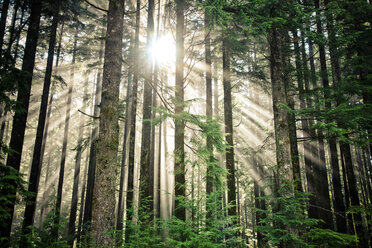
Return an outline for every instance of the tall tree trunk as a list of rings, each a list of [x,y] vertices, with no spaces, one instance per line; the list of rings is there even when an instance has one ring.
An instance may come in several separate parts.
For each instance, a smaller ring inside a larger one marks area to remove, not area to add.
[[[118,230],[118,236],[116,241],[118,247],[122,246],[123,240],[122,234],[123,228],[124,209],[125,201],[125,187],[124,183],[125,179],[125,174],[127,167],[128,158],[129,150],[128,148],[129,144],[129,138],[131,119],[131,113],[129,112],[131,109],[131,98],[133,93],[132,90],[132,85],[131,70],[128,73],[128,80],[126,96],[126,104],[125,115],[124,132],[123,143],[122,156],[120,172],[119,194],[118,199],[118,203],[116,221],[116,230]],[[132,38],[130,47],[131,51],[129,52],[133,53],[133,40]]]
[[[231,206],[228,210],[228,215],[233,218],[234,223],[236,223],[236,219],[237,214],[236,209],[236,184],[235,169],[234,154],[233,131],[232,106],[231,84],[230,59],[230,49],[228,40],[223,39],[222,47],[223,57],[223,80],[224,102],[224,118],[226,138],[226,142],[229,147],[226,148],[226,168],[228,173],[227,178],[228,204]]]
[[[155,125],[151,125],[151,136],[150,157],[150,168],[152,168],[153,174],[152,174],[154,178],[153,181],[154,184],[153,187],[155,190],[153,193],[153,199],[154,215],[155,219],[157,217],[159,213],[157,212],[158,208],[157,198],[158,196],[158,185],[160,181],[159,182],[157,178],[155,184],[155,177],[157,174],[155,172],[158,167],[157,161],[158,162],[156,151],[161,147],[157,147],[157,143],[156,143],[158,136],[156,136],[156,132],[155,131],[158,127],[156,129]],[[152,105],[153,107],[157,107],[157,100],[156,96],[157,88],[157,80],[159,68],[157,64],[156,63],[154,70],[154,87],[152,95]],[[151,119],[152,121],[156,119],[156,112],[152,111]]]
[[[41,200],[41,206],[39,218],[39,223],[40,227],[42,222],[43,222],[45,207],[46,209],[47,198],[47,194],[49,183],[48,178],[49,180],[50,175],[51,165],[51,156],[49,152],[45,177],[44,184],[43,194]]]
[[[83,235],[88,237],[87,232],[89,228],[91,223],[92,213],[92,203],[94,184],[95,177],[96,171],[96,146],[98,131],[98,124],[94,122],[94,126],[92,130],[91,137],[91,141],[89,154],[89,161],[87,179],[87,188],[86,192],[84,208],[83,225]],[[98,71],[96,83],[94,106],[93,115],[96,119],[100,114],[101,94],[102,83],[101,76],[101,68],[99,68]],[[102,65],[104,42],[103,36],[105,32],[103,27],[102,29],[101,34],[101,40],[99,52],[99,64]]]
[[[186,200],[185,189],[185,169],[184,134],[185,123],[182,117],[182,113],[184,110],[184,24],[184,16],[185,0],[176,0],[176,64],[175,87],[175,96],[174,100],[175,110],[175,137],[174,160],[175,188],[175,216],[182,221],[186,220],[186,214],[185,207],[182,205],[182,201]]]
[[[343,202],[342,186],[341,184],[339,168],[339,162],[337,148],[337,143],[335,137],[331,137],[327,139],[329,145],[330,163],[332,171],[332,181],[334,193],[334,208],[336,220],[337,232],[346,232],[347,226],[346,228],[345,206]],[[313,42],[310,38],[308,41],[309,51],[310,73],[310,79],[312,86],[313,90],[317,89],[317,79],[315,65],[314,57],[315,57],[313,46]],[[321,162],[325,161],[324,154],[325,156],[323,134],[322,130],[317,130],[318,142],[319,151],[318,149],[319,156],[317,156]],[[330,108],[330,102],[326,102],[326,108]],[[314,102],[318,102],[319,100],[317,96],[314,97]],[[327,100],[328,96],[328,93],[326,90],[324,96]],[[309,32],[310,31],[309,24],[307,28]]]
[[[48,54],[46,70],[45,75],[39,115],[38,123],[35,141],[33,156],[29,181],[28,191],[34,193],[34,195],[29,201],[26,205],[23,224],[22,229],[22,234],[29,234],[31,230],[27,228],[33,224],[36,207],[36,202],[38,191],[41,170],[42,164],[40,160],[42,150],[42,146],[47,112],[49,93],[50,88],[53,64],[54,52],[56,37],[57,30],[59,18],[59,10],[61,1],[57,1],[54,7],[53,19],[50,36]]]
[[[22,9],[19,27],[19,30],[17,31],[16,40],[15,49],[14,54],[12,60],[13,58],[13,64],[15,64],[18,56],[19,43],[21,35],[23,23],[22,24],[26,10],[26,4],[27,2],[25,1],[21,9]]]
[[[325,160],[318,164],[315,164],[313,170],[314,174],[314,178],[318,178],[318,183],[315,184],[315,190],[317,198],[318,213],[318,217],[324,221],[323,226],[326,228],[333,229],[333,222],[331,213],[330,198],[329,196],[328,181]],[[321,77],[323,86],[325,89],[324,99],[328,99],[329,97],[327,91],[329,87],[328,72],[327,74],[326,56],[324,44],[318,42],[319,50],[319,54],[321,69]],[[322,36],[323,34],[319,10],[319,0],[315,0],[315,8],[317,9],[316,16],[317,33]],[[324,153],[324,144],[323,139],[318,140],[320,145],[320,153]],[[330,106],[326,106],[326,108],[330,108]],[[323,157],[323,155],[320,156]]]
[[[0,21],[0,58],[2,55],[2,50],[4,39],[6,25],[6,21],[8,13],[9,3],[10,5],[10,0],[4,0],[2,3],[2,7]]]
[[[17,15],[20,3],[20,0],[16,0],[14,4],[12,20],[11,19],[11,24],[9,30],[9,40],[7,46],[6,54],[10,56],[11,55],[11,51],[12,45],[15,39],[14,37],[15,35],[15,26],[17,18]]]
[[[329,137],[328,141],[330,152],[330,162],[332,173],[332,179],[334,195],[334,207],[336,222],[337,231],[342,233],[346,233],[347,229],[345,211],[345,206],[343,202],[342,186],[340,176],[339,162],[338,158],[337,149],[337,142],[335,137]],[[331,63],[333,79],[334,84],[340,81],[341,77],[340,69],[338,63],[334,61],[335,52],[333,47],[334,42],[334,38],[331,33],[330,27],[328,22],[331,21],[327,16],[327,27],[330,39],[330,45]],[[326,108],[331,110],[331,103],[326,102]],[[325,87],[329,88],[329,84],[326,83]],[[327,88],[325,92],[328,96]],[[322,48],[320,52],[324,53]],[[316,4],[319,6],[319,3]]]
[[[151,116],[152,108],[151,110],[152,100],[152,83],[153,73],[152,59],[148,58],[145,63],[146,64],[145,73],[145,80],[143,98],[143,106],[142,129],[141,145],[140,170],[140,203],[145,211],[150,214],[149,219],[150,221],[153,216],[153,202],[154,170],[151,166],[150,158],[151,136]],[[147,49],[151,48],[154,31],[154,9],[155,5],[154,0],[149,0],[148,3],[147,34]]]
[[[154,211],[156,219],[160,219],[160,186],[161,178],[160,180],[161,172],[160,168],[161,164],[161,122],[158,126],[152,125],[152,129],[151,148],[150,147],[151,155],[150,162],[153,164],[150,166],[154,168],[154,176],[158,177],[154,181]],[[154,107],[158,107],[157,98],[156,96],[159,89],[158,85],[160,85],[161,81],[161,71],[159,74],[159,64],[155,57],[154,74],[153,80],[154,84],[153,95],[153,100],[152,104]],[[160,28],[161,4],[161,0],[158,0],[157,3],[158,7],[157,12],[157,21],[156,40],[158,40],[160,33]],[[156,113],[154,110],[152,113],[152,120],[156,120]],[[159,130],[158,131],[158,135],[156,135],[155,129]],[[163,19],[166,19],[166,15],[164,15]]]
[[[302,192],[302,186],[300,168],[299,159],[299,155],[297,142],[296,123],[295,114],[291,113],[287,113],[288,117],[289,136],[290,142],[291,164],[293,179],[295,188],[298,192]],[[284,36],[283,44],[282,49],[282,59],[284,67],[283,80],[284,78],[285,89],[288,106],[293,110],[295,109],[295,105],[294,100],[295,93],[292,89],[293,87],[293,83],[290,77],[290,58],[291,52],[289,46],[289,36],[287,31]],[[303,78],[301,74],[301,81],[298,81],[301,85]]]
[[[209,17],[207,13],[204,13],[204,18],[205,46],[205,59],[206,69],[205,73],[206,85],[206,112],[207,120],[212,120],[213,115],[212,100],[212,72],[211,49],[211,45],[210,30],[211,32]],[[206,192],[208,197],[209,196],[207,204],[207,221],[211,221],[212,213],[215,209],[213,204],[212,199],[210,199],[211,194],[213,191],[213,183],[214,179],[212,175],[212,169],[209,164],[207,167]],[[209,163],[213,161],[213,150],[212,137],[208,134],[206,141],[207,150],[209,159]],[[208,222],[206,226],[210,226]]]
[[[6,125],[9,125],[8,115],[8,111],[6,109],[5,110],[3,105],[0,105],[0,106],[2,113],[0,119],[1,126],[0,129],[0,142],[4,142],[2,143],[6,144],[5,140],[3,139],[4,137],[5,129]]]
[[[368,149],[368,147],[363,147],[360,152],[362,157],[364,167],[366,184],[368,190],[368,194],[371,204],[372,202],[372,191],[371,178],[368,176],[366,176],[371,174],[371,161],[367,159],[370,155]]]
[[[317,218],[316,200],[315,189],[314,191],[315,185],[313,174],[314,162],[314,156],[316,156],[314,146],[311,146],[310,139],[315,136],[310,130],[310,125],[309,121],[305,119],[306,120],[301,120],[304,142],[303,140],[304,152],[304,157],[306,173],[307,185],[307,192],[311,193],[309,199],[308,216],[311,218]],[[304,97],[304,81],[308,80],[306,60],[301,60],[300,48],[298,40],[297,30],[293,30],[293,35],[295,40],[294,45],[295,56],[296,72],[299,91],[300,104],[300,108],[303,109],[307,106],[306,101]],[[306,59],[306,55],[302,54],[304,55]]]
[[[83,150],[83,146],[84,124],[85,121],[84,114],[80,114],[79,120],[78,135],[78,141],[76,149],[75,165],[74,172],[73,187],[69,219],[68,228],[68,244],[72,248],[74,243],[75,235],[75,228],[76,216],[78,205],[78,193],[80,174],[81,162]],[[84,87],[83,100],[83,106],[85,109],[82,111],[86,112],[86,104],[88,99],[88,82],[86,82]],[[85,76],[89,77],[89,73]]]
[[[155,206],[156,214],[156,218],[160,219],[161,217],[161,177],[162,173],[161,166],[162,159],[161,158],[162,151],[161,147],[162,143],[162,123],[160,123],[158,129],[158,138],[157,165],[157,174],[158,172],[157,179],[158,183],[156,188],[157,192],[156,204]]]
[[[259,196],[260,198],[259,189],[258,181],[254,180],[254,192],[255,200],[254,205],[256,209],[260,209],[260,201]],[[261,219],[262,219],[259,211],[255,211],[255,226],[259,226],[260,224]],[[262,232],[258,231],[257,232],[257,243],[258,247],[262,246],[262,242],[263,240],[262,236]]]
[[[125,241],[128,242],[133,231],[130,226],[134,211],[134,179],[135,157],[135,145],[136,129],[137,97],[138,86],[139,76],[139,41],[140,23],[140,19],[141,1],[137,0],[136,5],[136,10],[135,25],[133,58],[132,62],[133,68],[133,80],[131,102],[131,107],[130,111],[131,117],[129,139],[129,144],[128,151],[129,149],[128,160],[128,179],[126,203],[126,218]]]
[[[9,147],[14,151],[8,155],[6,164],[19,172],[20,166],[26,125],[27,119],[31,88],[33,71],[35,63],[35,57],[38,38],[41,13],[41,0],[33,0],[31,3],[31,10],[29,26],[27,34],[24,57],[23,60],[22,71],[26,73],[18,90],[17,101],[17,107],[23,111],[16,111],[13,117],[13,123],[10,143]],[[2,190],[1,195],[8,195],[12,197],[8,203],[4,207],[9,214],[7,218],[4,219],[0,229],[0,237],[9,238],[10,236],[12,221],[14,213],[14,209],[16,193],[16,184],[14,188],[14,189],[8,191]],[[10,184],[15,184],[12,180]]]
[[[368,193],[367,186],[366,174],[364,169],[364,165],[362,159],[361,153],[361,149],[359,149],[356,147],[354,147],[354,153],[358,167],[357,166],[358,171],[357,174],[359,174],[359,182],[361,189],[361,194],[363,197],[363,205],[366,206],[370,201]]]
[[[340,148],[341,163],[342,173],[342,177],[344,186],[345,196],[345,205],[346,209],[349,209],[350,207],[350,196],[348,184],[347,179],[347,175],[346,171],[344,155],[343,156],[343,152]],[[353,226],[353,221],[352,214],[347,214],[347,215],[348,224],[347,222],[348,233],[356,234]]]
[[[163,132],[164,152],[164,158],[165,180],[164,187],[166,191],[165,200],[166,203],[165,208],[166,216],[165,214],[165,219],[170,219],[172,214],[172,206],[169,202],[169,199],[172,197],[169,191],[169,171],[168,156],[168,152],[167,133],[167,123],[166,119],[163,123]]]
[[[118,122],[119,114],[119,93],[121,73],[122,55],[123,22],[124,8],[124,1],[110,0],[109,4],[105,51],[104,62],[102,90],[102,100],[100,106],[101,110],[99,132],[99,137],[97,141],[97,173],[95,179],[95,186],[93,191],[92,212],[92,237],[97,247],[113,247],[113,241],[108,232],[112,231],[115,227],[114,221],[115,217],[115,201],[117,161],[119,128]]]
[[[347,181],[347,185],[349,193],[350,201],[350,207],[359,207],[360,203],[357,185],[353,168],[353,164],[351,156],[350,145],[340,141],[340,149],[343,155],[343,161],[344,159]],[[353,219],[355,232],[358,237],[358,242],[357,247],[363,248],[368,246],[368,241],[367,243],[364,237],[364,230],[362,221],[362,217],[360,213],[353,214]]]
[[[240,228],[242,224],[241,221],[241,207],[240,190],[240,182],[239,167],[239,163],[237,163],[236,174],[236,195],[237,203],[236,201],[237,209],[237,224]]]
[[[274,187],[273,189],[274,197],[280,197],[279,190],[283,177],[288,180],[292,180],[292,173],[290,143],[288,119],[289,118],[287,110],[281,105],[288,105],[287,101],[285,81],[283,76],[284,68],[283,70],[282,47],[283,38],[281,35],[281,31],[277,26],[273,26],[269,32],[268,39],[270,50],[270,66],[271,72],[272,94],[274,121],[275,140],[276,148],[276,167],[274,170]],[[273,211],[278,212],[283,206],[279,203],[275,203]],[[280,222],[279,223],[275,222],[274,225],[278,228],[284,228]],[[280,247],[285,247],[285,243],[283,240],[279,246]]]
[[[255,198],[254,203],[255,208],[263,211],[266,210],[266,206],[265,199],[259,199],[259,197],[264,198],[265,194],[263,188],[260,188],[259,180],[260,181],[264,181],[262,165],[261,162],[260,164],[257,158],[253,158],[253,165],[258,176],[255,178],[254,183],[254,194]],[[255,226],[261,226],[263,225],[259,222],[266,217],[264,213],[260,211],[255,211]],[[264,239],[264,233],[260,231],[257,231],[257,243],[258,247],[265,247],[266,243]]]
[[[84,204],[85,202],[86,184],[87,174],[89,163],[89,153],[87,153],[86,159],[86,163],[83,176],[84,174],[82,185],[80,201],[80,206],[78,222],[78,229],[76,237],[77,241],[77,247],[80,247],[81,234],[82,230],[83,220]]]
[[[43,140],[41,148],[40,157],[40,164],[42,167],[44,158],[45,153],[45,149],[47,141],[49,129],[49,122],[52,110],[52,106],[54,97],[54,93],[52,88],[52,92],[49,99],[47,116],[46,116],[44,132],[43,136]],[[48,180],[49,180],[48,175],[48,173],[46,173],[46,178],[44,184],[44,192],[42,198],[41,210],[40,217],[40,222],[41,224],[43,218],[43,214],[47,200],[47,191],[47,185],[49,185]],[[62,40],[62,34],[64,26],[64,22],[62,21],[60,36],[59,38],[57,51],[56,58],[55,71],[57,75],[60,53],[61,42]],[[48,163],[48,168],[49,168],[49,164]],[[51,148],[50,151],[52,150]],[[50,161],[47,162],[49,163]]]
[[[218,96],[219,98],[218,91],[218,80],[217,63],[215,60],[213,63],[214,72],[213,73],[213,84],[214,82],[213,89],[213,111],[214,119],[218,119],[219,117],[219,107]]]
[[[66,161],[68,139],[69,133],[70,117],[73,89],[75,77],[74,79],[77,45],[78,33],[78,29],[76,26],[75,30],[72,59],[71,65],[72,65],[71,71],[70,80],[67,96],[66,109],[65,118],[64,131],[62,147],[60,167],[59,172],[57,192],[56,199],[55,212],[55,216],[54,220],[55,230],[53,230],[54,237],[57,239],[58,237],[58,230],[60,218],[60,214],[62,201],[63,186],[64,178],[64,173]]]
[[[58,43],[58,45],[56,54],[57,54],[56,58],[56,62],[55,64],[57,68],[59,64],[59,62],[60,56],[62,43],[62,39],[64,31],[64,21],[62,18],[62,22],[59,36]]]

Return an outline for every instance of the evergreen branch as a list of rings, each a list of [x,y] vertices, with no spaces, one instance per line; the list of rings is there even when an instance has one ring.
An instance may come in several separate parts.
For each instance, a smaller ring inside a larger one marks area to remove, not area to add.
[[[108,10],[101,8],[91,3],[87,0],[84,0],[87,4],[99,10],[107,13],[108,11]]]
[[[98,119],[101,117],[95,117],[97,116],[90,115],[80,110],[77,111],[84,115],[94,119]]]

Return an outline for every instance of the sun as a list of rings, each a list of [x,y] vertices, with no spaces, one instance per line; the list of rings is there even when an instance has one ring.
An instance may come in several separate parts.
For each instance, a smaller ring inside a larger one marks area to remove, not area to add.
[[[152,46],[150,50],[150,53],[153,61],[162,64],[169,64],[175,62],[175,57],[176,51],[175,46],[175,42],[172,36],[168,34],[159,37],[154,41]]]

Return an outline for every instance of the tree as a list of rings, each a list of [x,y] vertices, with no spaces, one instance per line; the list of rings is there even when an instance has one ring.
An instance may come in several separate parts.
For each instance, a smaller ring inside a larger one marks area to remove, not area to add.
[[[319,206],[318,213],[318,218],[324,220],[324,225],[329,228],[331,228],[333,221],[330,214],[329,214],[331,210],[330,205],[329,193],[328,188],[328,182],[325,162],[314,166],[314,177],[319,179],[319,183],[315,184],[315,195],[318,195],[319,199],[317,202],[317,206]],[[327,70],[325,50],[324,44],[319,43],[319,55],[321,67],[321,76],[324,89],[325,88],[329,87],[329,83]],[[322,28],[320,20],[319,11],[317,13],[317,21],[316,19],[317,27],[317,32],[322,35]],[[319,5],[319,1],[315,1],[315,6],[318,10]]]
[[[328,140],[330,151],[331,163],[332,173],[332,177],[334,196],[334,206],[337,231],[343,233],[347,232],[346,220],[345,211],[345,206],[343,202],[342,185],[341,185],[339,161],[338,156],[336,138],[331,136]],[[328,34],[330,38],[330,47],[331,59],[332,75],[334,75],[333,80],[334,84],[339,84],[341,75],[339,65],[335,57],[335,36],[333,28],[332,21],[330,14],[326,14],[327,22],[327,26]],[[326,107],[329,108],[331,107],[329,103],[326,103]],[[327,4],[328,0],[323,3]]]
[[[9,6],[10,2],[10,0],[4,0],[2,3],[2,7],[0,21],[0,58],[2,54],[2,48],[4,40],[5,29],[7,16]]]
[[[184,21],[185,23],[184,16],[185,0],[176,0],[176,65],[175,88],[175,96],[174,100],[175,112],[175,137],[174,160],[175,188],[175,203],[176,207],[175,212],[176,217],[181,220],[186,220],[186,213],[185,208],[182,204],[185,198],[185,162],[184,139],[185,134],[184,131],[184,121],[182,117],[184,109]]]
[[[54,211],[55,213],[54,222],[55,230],[53,230],[53,234],[57,241],[58,237],[58,230],[60,219],[62,199],[64,179],[65,173],[65,168],[67,152],[67,146],[69,134],[70,117],[72,97],[73,91],[75,70],[74,66],[76,61],[77,46],[78,36],[78,27],[75,27],[75,30],[73,46],[73,51],[71,65],[72,65],[70,77],[70,81],[68,89],[66,104],[66,111],[65,116],[64,131],[62,147],[60,167],[59,172],[57,192],[56,199],[56,203]]]
[[[274,186],[273,193],[275,198],[280,198],[280,187],[282,179],[290,181],[292,177],[287,175],[292,175],[291,170],[291,162],[290,141],[289,132],[290,134],[289,126],[288,113],[284,106],[288,106],[286,93],[286,87],[283,74],[284,71],[282,55],[283,49],[283,44],[284,40],[282,36],[283,29],[280,25],[280,23],[274,23],[269,31],[268,40],[270,51],[270,66],[272,90],[272,97],[274,117],[275,142],[276,146],[276,165],[274,169]],[[279,212],[283,206],[281,206],[280,202],[275,202],[273,208],[273,212]],[[274,225],[278,228],[285,228],[281,222],[277,221]],[[285,247],[285,243],[283,240],[278,247]],[[278,13],[275,11],[271,17],[275,18]]]
[[[107,233],[114,229],[116,176],[119,128],[118,123],[119,114],[118,110],[119,100],[119,88],[121,75],[123,26],[124,2],[116,0],[110,0],[109,5],[104,62],[102,90],[101,110],[99,132],[99,136],[97,142],[97,164],[93,195],[92,214],[92,237],[96,246],[105,247],[113,247],[113,241]]]
[[[83,138],[84,130],[84,125],[85,119],[82,113],[79,120],[78,135],[76,150],[75,165],[74,169],[73,190],[71,200],[70,214],[69,218],[68,229],[68,244],[72,247],[74,242],[75,234],[75,226],[76,218],[78,203],[78,193],[80,173],[82,154],[84,150],[84,136]],[[83,106],[86,110],[86,105],[88,96],[87,91],[88,93],[88,82],[86,82],[84,88],[84,93]]]
[[[40,108],[37,131],[34,148],[33,158],[31,168],[30,178],[28,191],[34,193],[34,197],[31,199],[29,199],[30,203],[26,205],[25,215],[23,223],[23,234],[29,233],[30,229],[27,228],[33,224],[35,212],[37,195],[39,186],[40,174],[42,164],[41,163],[41,156],[45,125],[47,113],[48,101],[52,74],[53,62],[56,39],[57,28],[59,20],[59,9],[62,1],[57,1],[53,7],[54,11],[49,43],[48,57],[47,64],[44,81],[43,91]]]
[[[84,206],[83,227],[83,232],[86,236],[89,228],[92,217],[92,202],[94,185],[96,170],[96,146],[99,129],[98,125],[95,122],[92,131],[91,136],[91,140],[89,154],[89,160],[87,182],[87,189]],[[102,84],[101,76],[102,76],[101,72],[101,68],[99,68],[96,83],[94,104],[94,108],[93,112],[94,118],[98,118],[100,111],[101,98]],[[104,41],[103,37],[105,32],[103,27],[101,33],[101,39],[99,51],[99,64],[102,65],[103,53]]]
[[[141,1],[137,0],[136,5],[135,26],[133,54],[133,77],[131,103],[130,115],[131,113],[130,122],[129,144],[128,148],[129,152],[128,157],[128,174],[127,197],[126,202],[127,222],[125,234],[125,239],[127,242],[130,238],[132,231],[130,226],[134,211],[134,178],[135,156],[135,145],[136,127],[137,105],[137,96],[139,76],[139,58],[140,60],[139,51],[140,22],[140,17]]]
[[[24,57],[23,58],[22,70],[25,74],[24,77],[18,82],[17,109],[19,110],[14,113],[11,137],[9,146],[12,150],[12,153],[8,155],[7,161],[6,165],[11,167],[18,171],[19,171],[23,147],[23,144],[26,126],[27,118],[30,96],[33,71],[35,63],[35,57],[37,44],[39,33],[39,28],[41,13],[41,0],[33,0],[31,3],[31,11],[29,24],[29,28],[27,34]],[[9,192],[1,192],[1,195],[8,195],[15,196],[6,204],[5,208],[9,214],[5,221],[5,227],[1,229],[1,237],[10,237],[11,227],[14,210],[16,190],[14,189]]]
[[[213,110],[212,105],[212,70],[211,51],[210,24],[209,17],[206,12],[204,17],[205,33],[205,56],[206,70],[205,74],[206,86],[206,115],[211,121],[213,115],[212,110]],[[213,179],[211,175],[211,169],[209,165],[207,168],[207,177],[206,192],[210,195],[213,191]],[[210,161],[213,160],[213,147],[211,137],[208,136],[206,141],[207,143],[208,152],[210,153]],[[208,209],[207,212],[208,216],[207,219],[211,218],[212,209]]]
[[[236,209],[236,194],[235,169],[234,154],[233,131],[232,104],[231,88],[230,61],[230,48],[229,39],[225,38],[222,45],[223,57],[223,79],[224,101],[224,117],[225,125],[226,141],[228,146],[230,146],[226,148],[226,168],[228,172],[227,178],[228,196],[228,202],[229,206],[228,213],[232,218],[236,218],[237,214]]]
[[[151,140],[151,127],[152,97],[153,69],[153,62],[151,59],[147,59],[145,63],[146,63],[145,72],[145,80],[143,98],[143,108],[142,127],[141,150],[141,157],[140,162],[141,166],[140,173],[140,201],[144,208],[144,210],[150,213],[150,220],[153,216],[153,201],[154,189],[153,191],[154,183],[154,171],[153,164],[150,160],[151,158],[150,154]],[[153,41],[154,31],[154,16],[155,4],[154,0],[149,0],[148,3],[147,31],[147,50],[150,50]]]
[[[0,144],[0,218],[1,246],[16,246],[21,237],[23,246],[52,247],[120,247],[264,247],[368,247],[370,240],[364,240],[371,228],[372,167],[370,159],[372,120],[370,94],[371,50],[370,1],[360,0],[323,1],[305,0],[193,1],[133,1],[125,11],[124,0],[61,1],[61,24],[56,27],[60,35],[57,49],[52,50],[51,24],[55,25],[57,8],[49,8],[51,2],[10,0],[9,5],[3,0],[0,27],[4,24],[2,64],[0,62]],[[30,36],[36,29],[36,22],[40,27],[35,66],[31,91],[30,75],[21,71],[22,61],[16,58],[25,54],[24,65],[30,61]],[[42,95],[42,76],[47,90],[53,50],[57,53],[58,74],[49,79],[49,85],[53,83],[52,93]],[[83,82],[79,97],[73,97],[71,82]],[[35,2],[40,7],[42,19],[35,21]],[[141,28],[141,12],[146,13],[147,27]],[[84,110],[88,102],[92,109],[83,115],[73,110]],[[9,131],[13,132],[11,146],[7,147]],[[42,165],[44,149],[48,150],[44,169]],[[68,151],[70,142],[78,145],[73,152]],[[90,145],[85,158],[81,158],[85,145]],[[35,207],[36,194],[44,196]],[[31,220],[24,235],[21,228]],[[27,183],[21,176],[30,171]],[[45,200],[57,194],[56,202]],[[62,78],[71,76],[67,85]],[[23,223],[23,205],[27,206]],[[91,129],[86,137],[82,130]],[[28,182],[31,193],[24,189]],[[44,184],[35,189],[39,180]],[[19,164],[14,167],[14,156]],[[22,46],[27,37],[26,49]]]

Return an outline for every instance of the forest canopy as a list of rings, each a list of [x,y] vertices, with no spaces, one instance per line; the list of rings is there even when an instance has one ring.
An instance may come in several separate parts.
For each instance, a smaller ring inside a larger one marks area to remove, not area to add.
[[[372,246],[372,73],[372,4],[370,0],[229,0],[147,0],[0,0],[0,247],[259,247],[298,248],[307,247],[367,248]]]

